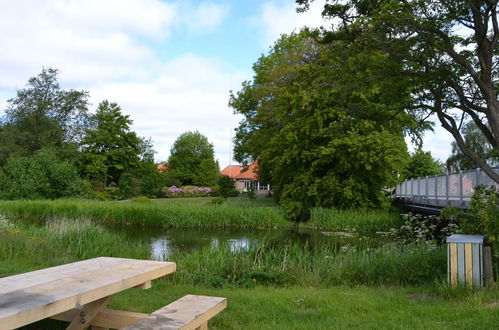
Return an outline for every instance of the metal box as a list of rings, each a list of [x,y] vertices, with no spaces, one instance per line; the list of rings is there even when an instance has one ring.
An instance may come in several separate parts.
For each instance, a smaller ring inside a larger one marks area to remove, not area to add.
[[[458,284],[470,287],[479,287],[483,286],[483,250],[482,252],[484,237],[483,235],[459,235],[455,234],[450,236],[447,239],[448,253],[448,277],[450,285],[455,288]]]

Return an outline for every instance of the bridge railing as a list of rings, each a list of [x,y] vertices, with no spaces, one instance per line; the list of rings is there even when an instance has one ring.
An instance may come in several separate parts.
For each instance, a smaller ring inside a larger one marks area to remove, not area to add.
[[[474,192],[475,186],[482,185],[492,186],[499,190],[499,184],[495,183],[486,173],[479,169],[465,171],[419,178],[404,181],[396,186],[395,197],[403,199],[407,202],[423,205],[444,207],[445,206],[455,206],[461,208],[467,208]],[[499,167],[494,167],[494,172],[499,173]]]

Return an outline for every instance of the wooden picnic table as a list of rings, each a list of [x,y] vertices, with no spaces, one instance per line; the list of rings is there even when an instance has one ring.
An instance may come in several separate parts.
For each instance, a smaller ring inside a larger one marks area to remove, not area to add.
[[[170,262],[104,257],[92,259],[7,277],[0,279],[0,330],[13,329],[47,318],[51,318],[69,321],[68,329],[85,329],[92,325],[94,329],[121,328],[145,316],[145,314],[111,310],[105,307],[113,295],[129,288],[137,288],[146,289],[150,287],[152,280],[169,274],[176,270],[176,263]]]

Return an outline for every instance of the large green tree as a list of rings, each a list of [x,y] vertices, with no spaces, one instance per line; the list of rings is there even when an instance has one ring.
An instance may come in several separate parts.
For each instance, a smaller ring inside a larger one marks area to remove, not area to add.
[[[178,137],[171,149],[170,155],[168,159],[168,165],[171,176],[179,180],[182,184],[187,185],[195,184],[198,185],[216,185],[219,174],[219,167],[214,158],[214,150],[213,146],[204,135],[196,131],[194,132],[185,132]]]
[[[309,218],[309,208],[316,206],[344,208],[378,206],[383,203],[382,186],[394,184],[408,157],[402,131],[415,123],[413,118],[397,112],[398,107],[408,99],[410,82],[403,77],[395,79],[378,79],[384,72],[401,71],[400,63],[386,59],[384,54],[374,51],[364,51],[362,46],[347,48],[343,42],[324,44],[317,43],[305,32],[281,37],[267,55],[260,58],[253,66],[254,80],[245,82],[239,92],[231,94],[230,106],[244,117],[236,131],[234,152],[237,160],[244,163],[257,159],[259,163],[258,171],[261,179],[272,183],[275,195],[290,219],[301,221]],[[365,69],[354,73],[357,68]]]
[[[414,81],[413,98],[411,104],[402,106],[400,110],[415,111],[425,114],[436,114],[442,126],[452,134],[457,145],[463,154],[490,176],[494,181],[499,183],[499,174],[494,172],[484,159],[467,145],[460,128],[468,119],[472,120],[495,151],[499,146],[499,114],[498,83],[499,79],[498,60],[499,23],[497,13],[498,0],[444,0],[440,1],[426,0],[331,0],[326,3],[322,15],[331,19],[332,28],[325,33],[329,40],[340,39],[355,42],[360,39],[373,49],[380,50],[397,58],[404,64],[404,74]],[[309,5],[314,0],[295,0],[299,5],[299,10],[307,10]]]
[[[140,169],[143,162],[153,163],[153,152],[151,142],[140,137],[129,128],[133,122],[128,115],[122,114],[121,108],[115,103],[111,103],[105,100],[100,103],[95,114],[91,117],[93,128],[87,130],[85,135],[82,140],[82,148],[81,165],[84,176],[91,180],[109,183],[113,182],[118,183],[122,174],[126,172],[132,172]]]
[[[71,149],[76,150],[76,145],[81,139],[88,125],[87,102],[88,93],[84,91],[68,90],[62,90],[57,80],[58,71],[54,69],[43,69],[38,76],[30,78],[26,88],[17,91],[16,97],[9,100],[0,128],[0,163],[4,163],[9,156],[14,155],[24,156],[31,155],[38,150],[49,147],[64,150]]]

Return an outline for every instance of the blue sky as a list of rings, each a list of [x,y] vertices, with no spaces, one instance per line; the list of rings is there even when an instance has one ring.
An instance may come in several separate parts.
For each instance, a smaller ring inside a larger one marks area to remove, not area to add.
[[[140,135],[153,140],[157,161],[166,160],[172,144],[179,135],[188,130],[198,130],[214,144],[216,157],[222,168],[229,163],[231,133],[241,118],[233,114],[227,105],[230,90],[238,90],[243,81],[252,78],[251,66],[261,54],[266,52],[281,33],[288,33],[305,25],[315,27],[328,24],[319,17],[323,1],[319,1],[305,14],[296,14],[294,0],[186,1],[146,0],[0,0],[0,104],[0,109],[4,109],[7,99],[15,96],[16,89],[22,88],[30,77],[39,73],[44,66],[60,69],[61,87],[88,90],[91,96],[91,112],[103,98],[118,103],[134,122],[133,129]],[[428,134],[425,140],[425,147],[442,160],[449,155],[451,136],[437,129],[437,134]]]

